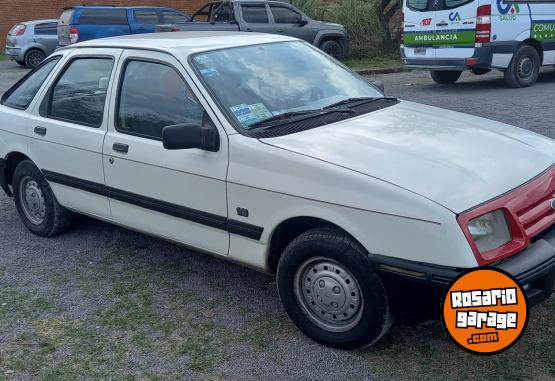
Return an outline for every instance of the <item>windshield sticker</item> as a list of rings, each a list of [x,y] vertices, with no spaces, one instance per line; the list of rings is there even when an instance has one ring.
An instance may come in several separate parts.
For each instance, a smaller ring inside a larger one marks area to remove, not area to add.
[[[242,127],[246,128],[255,123],[272,117],[273,115],[263,103],[258,103],[249,105],[245,104],[241,104],[234,106],[230,108],[232,112],[240,123]]]
[[[208,78],[212,77],[219,76],[219,73],[217,69],[213,68],[207,68],[205,69],[201,69],[200,71],[203,76],[203,77]]]

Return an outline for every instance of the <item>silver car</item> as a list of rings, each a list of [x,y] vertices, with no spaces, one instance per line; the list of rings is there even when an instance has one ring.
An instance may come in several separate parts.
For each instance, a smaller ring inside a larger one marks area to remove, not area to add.
[[[6,54],[10,59],[14,60],[23,67],[34,68],[56,49],[58,43],[57,32],[57,26],[58,20],[51,19],[45,20],[38,20],[19,23],[12,27],[8,33],[6,41]]]

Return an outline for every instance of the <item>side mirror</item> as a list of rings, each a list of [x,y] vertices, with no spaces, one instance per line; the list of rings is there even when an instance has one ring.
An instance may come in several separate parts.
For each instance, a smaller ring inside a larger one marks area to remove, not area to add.
[[[298,24],[301,28],[302,27],[306,26],[309,22],[307,19],[303,18],[298,22]]]
[[[208,126],[204,127],[197,124],[179,124],[164,127],[162,131],[162,140],[164,148],[168,150],[199,149],[214,152],[219,151],[219,135],[215,127]]]
[[[368,81],[370,84],[377,88],[383,93],[385,93],[385,86],[383,82],[379,80],[374,80],[376,81]]]

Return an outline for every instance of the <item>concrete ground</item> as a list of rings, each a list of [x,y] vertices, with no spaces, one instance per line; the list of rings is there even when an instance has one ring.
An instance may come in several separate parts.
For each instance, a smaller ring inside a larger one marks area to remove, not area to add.
[[[212,380],[348,380],[483,379],[487,380],[522,379],[544,380],[555,379],[555,296],[541,306],[532,309],[530,323],[522,340],[508,352],[492,357],[476,357],[463,352],[449,341],[438,322],[397,324],[385,338],[372,348],[351,352],[331,349],[317,344],[304,337],[288,319],[280,303],[273,278],[238,266],[124,229],[86,218],[81,218],[70,232],[52,239],[41,239],[30,234],[20,221],[12,200],[1,194],[0,199],[0,380],[74,380],[78,379],[149,380],[203,379]],[[426,73],[413,72],[380,76],[389,95],[470,113],[510,123],[555,137],[554,118],[555,70],[545,72],[537,85],[528,89],[507,89],[495,72],[482,77],[463,76],[461,83],[451,86],[436,86]],[[26,72],[13,63],[0,63],[0,92],[4,91]]]

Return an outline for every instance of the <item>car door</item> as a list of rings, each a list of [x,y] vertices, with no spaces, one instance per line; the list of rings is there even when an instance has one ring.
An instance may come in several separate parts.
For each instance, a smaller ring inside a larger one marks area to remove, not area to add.
[[[153,33],[156,29],[156,25],[163,23],[159,10],[155,9],[150,9],[147,8],[143,9],[137,9],[132,11],[131,13],[133,20],[130,24],[132,34]]]
[[[305,22],[302,14],[295,10],[285,5],[277,4],[270,4],[270,8],[274,24],[275,24],[275,34],[282,34],[298,38],[312,43],[314,40],[314,31]]]
[[[440,37],[435,41],[436,60],[469,58],[473,56],[475,51],[476,25],[476,19],[479,0],[441,0],[436,11],[436,35]]]
[[[435,36],[434,29],[435,31],[436,10],[439,0],[404,0],[403,9],[404,25],[404,39],[402,47],[404,55],[408,59],[415,59],[434,60],[436,57],[436,52],[433,46],[433,40]]]
[[[270,23],[270,20],[267,7],[265,3],[248,2],[250,3],[245,3],[235,4],[236,10],[236,14],[240,14],[242,19],[242,23],[244,26],[243,31],[248,32],[275,33],[275,25]]]
[[[35,42],[41,45],[45,48],[45,54],[48,55],[53,52],[56,48],[58,43],[57,28],[57,22],[50,22],[46,23],[42,23],[34,25],[34,36]]]
[[[104,145],[104,163],[106,183],[113,217],[116,222],[135,229],[216,254],[227,255],[229,244],[227,229],[226,176],[228,163],[227,138],[223,129],[212,124],[216,118],[201,98],[180,63],[173,57],[164,53],[130,51],[124,51],[118,71],[119,87],[110,107],[113,111]],[[193,122],[217,129],[221,142],[219,152],[210,152],[198,149],[180,150],[165,150],[161,140],[163,126]]]
[[[103,219],[111,219],[108,199],[104,194],[104,173],[102,161],[102,150],[108,117],[106,106],[115,66],[122,51],[118,49],[102,49],[101,53],[96,49],[77,49],[64,59],[63,67],[51,80],[41,99],[31,114],[27,132],[30,137],[28,148],[29,154],[35,161],[49,182],[60,204],[68,208]]]

